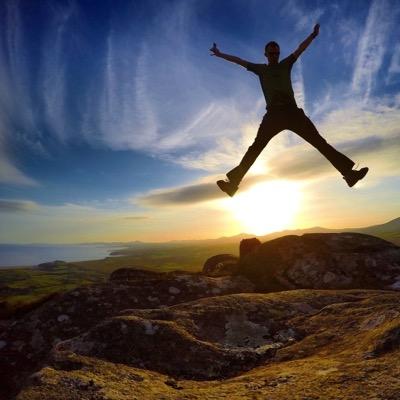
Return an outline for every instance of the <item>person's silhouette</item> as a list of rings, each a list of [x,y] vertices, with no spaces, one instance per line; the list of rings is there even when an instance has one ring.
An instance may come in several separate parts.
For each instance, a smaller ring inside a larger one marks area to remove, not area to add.
[[[291,70],[294,63],[319,33],[319,23],[314,28],[312,33],[307,37],[291,55],[279,62],[280,50],[278,43],[271,41],[265,45],[265,55],[268,60],[268,64],[255,64],[235,56],[221,53],[215,42],[210,50],[213,55],[244,67],[258,76],[262,87],[267,106],[267,111],[263,118],[254,141],[245,154],[239,165],[227,173],[228,180],[220,180],[216,182],[219,188],[230,196],[235,194],[241,181],[261,152],[272,138],[281,131],[287,129],[296,133],[322,153],[343,176],[349,187],[353,186],[366,175],[369,169],[365,167],[358,170],[353,169],[355,163],[350,159],[329,145],[319,133],[312,122],[304,113],[302,109],[297,107],[291,82]]]

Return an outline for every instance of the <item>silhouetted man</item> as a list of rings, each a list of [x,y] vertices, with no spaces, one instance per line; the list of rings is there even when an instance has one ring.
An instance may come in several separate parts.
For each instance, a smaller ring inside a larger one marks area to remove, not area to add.
[[[312,32],[291,55],[279,62],[280,50],[278,43],[272,41],[265,45],[265,55],[268,60],[268,64],[255,64],[234,56],[220,52],[215,42],[210,50],[213,55],[242,66],[256,74],[259,78],[267,106],[267,111],[262,121],[253,144],[249,148],[238,166],[227,173],[228,180],[220,180],[216,182],[219,188],[230,196],[235,194],[242,179],[270,140],[281,131],[287,129],[296,133],[322,153],[343,176],[349,187],[353,186],[366,175],[369,169],[365,167],[358,170],[353,170],[354,162],[331,146],[326,141],[319,133],[309,118],[305,115],[303,110],[297,107],[291,81],[291,70],[294,63],[319,33],[319,24],[317,24]]]

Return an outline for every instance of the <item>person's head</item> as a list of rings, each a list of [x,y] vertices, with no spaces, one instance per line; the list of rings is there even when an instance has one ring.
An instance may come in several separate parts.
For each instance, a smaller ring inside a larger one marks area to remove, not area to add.
[[[274,41],[269,41],[265,46],[265,56],[267,57],[269,65],[270,64],[275,64],[279,62],[280,50],[279,44],[278,43]]]

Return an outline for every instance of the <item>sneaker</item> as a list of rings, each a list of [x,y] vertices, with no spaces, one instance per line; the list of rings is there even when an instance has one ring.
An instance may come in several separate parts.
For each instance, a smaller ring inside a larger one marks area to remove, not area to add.
[[[347,183],[349,187],[353,187],[358,181],[364,178],[367,173],[369,169],[366,167],[365,167],[358,170],[351,170],[347,175],[343,177]]]
[[[233,183],[229,181],[222,180],[218,180],[216,183],[221,190],[226,193],[232,198],[238,189],[238,185],[236,185]]]

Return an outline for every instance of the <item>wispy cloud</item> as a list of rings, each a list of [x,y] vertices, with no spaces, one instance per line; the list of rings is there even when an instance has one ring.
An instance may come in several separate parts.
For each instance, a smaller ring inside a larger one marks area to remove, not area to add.
[[[376,76],[383,63],[385,54],[387,50],[387,41],[390,30],[394,23],[392,11],[390,5],[389,0],[373,0],[370,7],[364,31],[361,36],[358,46],[355,69],[353,74],[352,89],[361,96],[364,100],[368,100],[375,85]]]
[[[299,6],[298,2],[294,0],[289,0],[284,6],[282,10],[282,14],[286,16],[290,16],[294,20],[295,26],[298,31],[302,31],[306,29],[310,30],[317,23],[323,15],[325,11],[321,8],[316,8],[313,10],[305,10]]]
[[[9,112],[14,118],[18,117],[19,125],[29,129],[34,127],[34,119],[29,89],[29,81],[30,77],[27,66],[28,61],[26,47],[25,32],[20,13],[20,1],[16,1],[8,1],[5,6],[5,13],[6,15],[4,28],[5,32],[5,48],[4,48],[5,62],[1,74],[2,82],[9,90],[5,102],[9,104],[6,106]]]
[[[301,181],[304,183],[321,179],[331,175],[337,175],[339,180],[340,175],[330,163],[314,148],[303,140],[298,140],[296,144],[289,147],[277,143],[265,149],[266,153],[262,159],[265,164],[264,173],[255,175],[250,172],[240,185],[240,190],[245,191],[259,182],[280,179]],[[340,142],[330,142],[338,150],[351,158],[356,162],[360,162],[372,168],[375,177],[393,176],[400,173],[400,166],[397,161],[400,148],[400,131],[398,127],[400,123],[400,113],[397,112],[397,119],[393,120],[392,124],[386,123],[386,125],[378,134],[358,135],[350,140],[351,135],[347,135],[347,140]],[[191,205],[221,199],[226,197],[216,186],[214,176],[210,176],[199,182],[179,187],[151,191],[132,200],[141,206],[148,207],[163,207]],[[324,128],[337,129],[337,124],[329,121],[322,124]],[[379,127],[379,121],[370,128],[372,132]],[[356,120],[354,129],[360,129]],[[359,120],[365,120],[365,116],[361,115]],[[388,123],[389,118],[386,114],[384,118]],[[360,114],[362,110],[358,109],[355,113]]]
[[[284,151],[271,157],[268,162],[270,175],[275,178],[303,180],[321,178],[327,175],[340,175],[329,162],[318,151],[307,144],[302,144],[290,149],[290,151]],[[372,136],[344,143],[335,144],[335,148],[339,151],[357,161],[365,163],[368,155],[375,154],[389,150],[396,152],[400,150],[400,146],[394,139],[385,141],[384,139],[376,136]]]
[[[52,7],[52,13],[50,23],[47,28],[42,54],[43,65],[42,70],[43,98],[45,109],[46,121],[52,132],[60,141],[66,141],[68,133],[66,129],[68,123],[66,109],[66,83],[65,44],[68,23],[78,11],[75,3],[72,1],[63,8],[58,4]]]
[[[191,184],[178,187],[174,187],[158,190],[154,190],[131,199],[133,204],[137,204],[142,207],[148,207],[152,208],[163,207],[171,207],[176,206],[180,207],[198,204],[226,198],[226,194],[221,191],[216,184],[216,176],[209,176],[204,178],[203,178],[201,182],[195,182]],[[241,191],[245,191],[254,185],[265,180],[272,179],[274,177],[266,173],[261,175],[251,175],[247,177],[240,186]]]
[[[153,207],[158,206],[185,205],[217,199],[221,197],[221,193],[215,183],[201,183],[192,185],[164,190],[155,190],[134,200],[135,201],[142,206],[149,206]]]
[[[25,56],[27,45],[24,40],[26,27],[18,14],[22,3],[9,1],[7,5],[6,48],[1,49],[7,62],[0,62],[0,89],[2,93],[19,93],[11,103],[1,96],[0,103],[5,111],[20,109],[29,127],[21,136],[28,145],[45,155],[46,150],[35,126],[35,119],[42,120],[58,140],[70,141],[78,136],[83,137],[92,145],[102,145],[115,150],[127,149],[136,150],[177,163],[187,168],[201,169],[210,173],[223,172],[237,164],[255,136],[265,106],[259,88],[241,71],[243,78],[237,79],[237,67],[207,56],[207,47],[200,48],[202,36],[210,33],[214,27],[204,26],[197,16],[196,2],[177,1],[150,10],[149,21],[120,26],[118,19],[109,18],[109,25],[99,37],[97,57],[90,70],[96,72],[92,75],[83,69],[77,74],[82,84],[78,94],[88,100],[85,106],[72,116],[69,103],[75,102],[70,61],[68,51],[68,42],[73,26],[82,16],[78,2],[70,1],[63,5],[52,5],[43,32],[43,46],[39,64],[41,68],[37,76],[28,71],[29,63]],[[388,64],[381,61],[387,53],[389,30],[395,17],[391,14],[393,2],[376,0],[371,3],[364,29],[358,45],[354,43],[359,37],[360,23],[352,30],[350,16],[344,29],[341,23],[344,17],[339,11],[335,22],[339,28],[338,37],[331,40],[334,46],[343,45],[347,50],[357,47],[357,61],[353,76],[349,79],[338,78],[313,110],[319,120],[318,129],[332,142],[339,143],[365,136],[382,135],[389,138],[396,134],[387,130],[398,121],[395,116],[397,109],[386,105],[379,111],[363,104],[364,109],[347,100],[357,92],[362,98],[371,97],[378,71],[389,64],[388,77],[392,83],[397,75],[400,50],[398,44]],[[294,21],[296,30],[309,30],[321,18],[327,18],[334,5],[313,8],[300,2],[290,1],[283,6],[284,24]],[[306,59],[297,62],[293,70],[293,85],[299,106],[304,108],[305,100],[310,104],[308,66]],[[15,165],[3,145],[3,178],[33,184]],[[42,88],[38,107],[32,107],[27,82],[36,77],[38,87]],[[72,120],[76,121],[76,130],[72,129]],[[198,58],[199,51],[204,51],[202,58]],[[24,112],[35,109],[35,114]]]
[[[39,184],[35,180],[27,176],[17,168],[14,166],[13,162],[9,160],[6,154],[0,150],[0,183],[6,184],[17,185],[32,186],[36,186]]]
[[[15,128],[25,131],[35,131],[35,125],[32,110],[32,105],[28,90],[29,84],[29,76],[27,72],[26,54],[24,51],[24,35],[19,8],[19,1],[9,2],[4,4],[5,8],[4,12],[5,16],[3,28],[4,36],[4,40],[0,42],[0,52],[1,56],[0,67],[0,183],[15,185],[30,186],[36,186],[37,182],[25,174],[21,170],[16,164],[9,150],[9,139],[13,136]]]
[[[296,62],[296,66],[293,71],[293,89],[298,107],[303,108],[306,112],[305,106],[306,102],[303,75],[301,58]]]
[[[124,219],[129,220],[137,221],[146,220],[150,218],[151,217],[145,216],[127,216],[129,217],[124,217]]]
[[[33,186],[38,186],[38,182],[33,179],[25,174],[17,167],[12,159],[6,150],[7,148],[7,131],[8,129],[6,121],[7,121],[7,116],[3,114],[0,109],[0,183],[12,185]]]
[[[386,84],[389,84],[400,81],[400,43],[397,43],[394,48],[390,63],[390,65],[388,71],[388,75],[386,80]]]
[[[38,204],[32,201],[24,200],[1,199],[0,199],[0,212],[4,212],[6,213],[13,212],[11,213],[18,212],[28,212],[36,210],[39,208]]]
[[[151,90],[148,84],[148,80],[150,77],[147,72],[149,67],[148,59],[149,57],[149,51],[145,43],[143,42],[141,51],[137,60],[136,74],[135,79],[135,101],[138,124],[136,124],[136,132],[141,132],[140,136],[136,134],[135,136],[139,147],[148,147],[157,143],[158,135],[158,123],[152,103],[151,98],[152,97]],[[135,132],[129,132],[131,136]]]
[[[125,149],[138,150],[148,154],[187,166],[192,159],[194,165],[200,154],[215,146],[221,140],[237,137],[240,132],[240,127],[254,115],[254,100],[253,95],[243,92],[241,83],[227,83],[227,90],[237,92],[233,95],[220,93],[216,96],[211,95],[212,82],[222,79],[205,67],[206,58],[202,61],[205,65],[198,65],[194,56],[191,40],[193,29],[198,29],[194,3],[178,1],[166,7],[159,7],[154,15],[151,15],[152,29],[145,28],[138,39],[137,33],[133,28],[119,29],[112,20],[105,48],[102,79],[99,83],[103,89],[99,101],[94,100],[98,85],[92,85],[87,96],[87,106],[84,115],[82,128],[88,141],[96,144],[100,141],[108,147],[116,150]],[[207,57],[207,46],[200,51]],[[214,60],[216,66],[220,66],[220,61]]]

